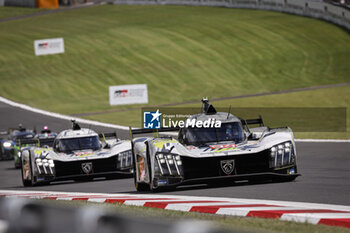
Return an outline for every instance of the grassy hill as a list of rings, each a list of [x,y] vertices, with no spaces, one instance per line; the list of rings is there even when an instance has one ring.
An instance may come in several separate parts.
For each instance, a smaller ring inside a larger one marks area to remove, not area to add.
[[[132,107],[133,106],[111,107],[108,102],[108,86],[113,85],[144,83],[148,84],[150,105],[197,100],[205,96],[213,98],[279,90],[317,85],[350,82],[350,35],[340,28],[325,22],[308,18],[274,12],[239,9],[231,9],[206,7],[166,6],[143,6],[105,5],[0,23],[0,95],[36,107],[66,114],[74,114]],[[64,37],[66,54],[34,57],[33,41],[38,39]],[[93,116],[101,120],[113,118],[112,122],[117,123],[124,120],[117,117]],[[328,97],[336,105],[339,98]],[[349,96],[345,90],[344,99],[349,100]],[[309,101],[307,97],[302,102],[307,105]]]

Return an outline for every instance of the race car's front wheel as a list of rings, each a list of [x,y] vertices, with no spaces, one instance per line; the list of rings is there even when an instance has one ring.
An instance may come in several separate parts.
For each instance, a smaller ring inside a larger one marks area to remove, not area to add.
[[[135,187],[138,192],[146,192],[150,191],[150,185],[145,183],[140,183],[136,182],[135,185]]]

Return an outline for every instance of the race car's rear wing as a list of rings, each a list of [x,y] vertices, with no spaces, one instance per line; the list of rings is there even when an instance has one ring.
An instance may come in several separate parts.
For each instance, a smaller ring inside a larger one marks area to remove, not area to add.
[[[40,138],[23,139],[19,139],[15,141],[17,145],[21,147],[26,146],[35,146],[40,147],[47,146],[52,147],[53,143],[55,139],[55,137],[51,137],[53,138],[46,138],[38,139]]]
[[[133,128],[129,127],[130,136],[130,140],[134,139],[133,138],[133,135],[140,134],[146,134],[151,133],[155,134],[156,137],[159,137],[159,133],[164,132],[180,131],[180,127],[169,128],[151,129],[131,129]]]
[[[241,119],[241,121],[244,127],[245,126],[257,124],[261,127],[265,126],[264,125],[263,120],[261,115],[259,115],[259,118],[253,119]]]

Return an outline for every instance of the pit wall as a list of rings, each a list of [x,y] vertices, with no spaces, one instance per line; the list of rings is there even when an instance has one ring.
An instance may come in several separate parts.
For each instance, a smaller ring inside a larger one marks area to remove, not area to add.
[[[163,5],[180,5],[203,6],[228,7],[229,8],[244,8],[264,10],[269,10],[305,16],[325,20],[343,27],[350,31],[350,6],[337,5],[321,1],[313,0],[115,0],[113,4],[129,4],[156,5],[154,4]]]

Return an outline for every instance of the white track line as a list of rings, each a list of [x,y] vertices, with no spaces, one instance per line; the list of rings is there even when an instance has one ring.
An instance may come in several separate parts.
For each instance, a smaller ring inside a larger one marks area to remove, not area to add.
[[[48,116],[60,119],[66,120],[70,120],[74,119],[81,123],[98,126],[106,127],[123,130],[129,130],[128,126],[117,125],[115,124],[105,123],[97,121],[88,120],[80,118],[70,116],[52,112],[47,111],[32,107],[31,107],[27,105],[18,103],[5,98],[0,96],[0,102],[2,102],[11,106],[20,108],[29,111]],[[350,140],[332,139],[295,139],[295,141],[300,142],[350,142]]]
[[[47,111],[32,107],[9,100],[3,97],[0,97],[0,101],[11,106],[20,108],[29,111],[48,116],[60,119],[66,120],[70,120],[74,119],[79,122],[91,125],[99,126],[117,129],[124,130],[129,130],[129,127],[125,126],[118,125],[89,120],[84,119],[70,116],[56,113]]]

